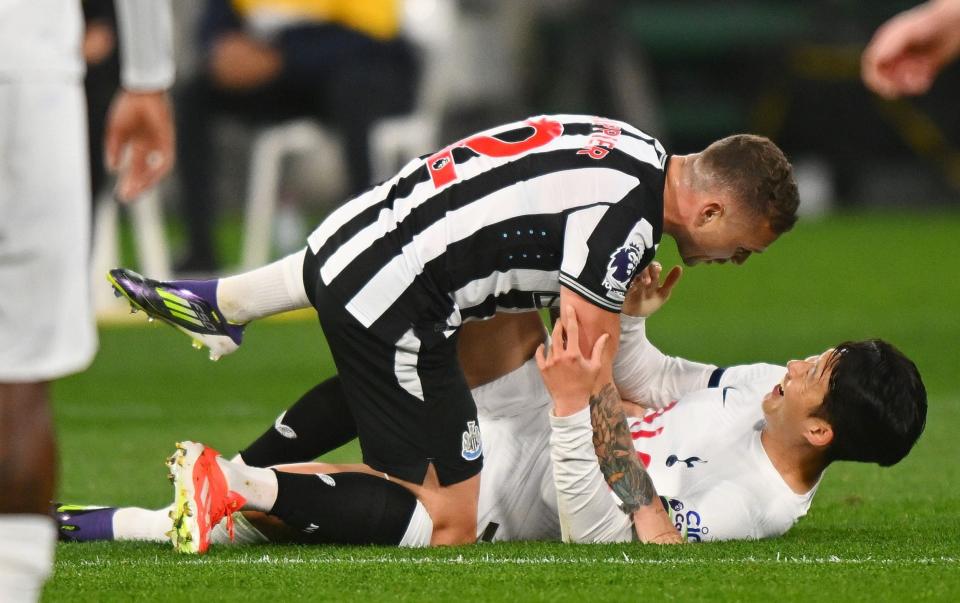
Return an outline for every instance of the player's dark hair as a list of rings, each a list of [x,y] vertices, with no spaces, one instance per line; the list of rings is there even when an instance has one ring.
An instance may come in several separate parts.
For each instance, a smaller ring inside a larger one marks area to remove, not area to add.
[[[904,458],[911,449],[924,429],[927,409],[926,391],[916,366],[896,348],[883,340],[873,339],[857,342],[845,342],[836,347],[830,363],[832,369],[828,390],[822,403],[812,414],[829,422],[835,434],[827,452],[829,460],[845,460],[877,463],[882,466],[890,466]]]
[[[797,221],[797,209],[799,205],[799,194],[791,165],[781,150],[767,137],[745,134],[740,134],[724,138],[709,145],[698,157],[698,169],[703,170],[708,179],[731,192],[739,199],[756,215],[765,217],[774,233],[779,235],[791,229]]]

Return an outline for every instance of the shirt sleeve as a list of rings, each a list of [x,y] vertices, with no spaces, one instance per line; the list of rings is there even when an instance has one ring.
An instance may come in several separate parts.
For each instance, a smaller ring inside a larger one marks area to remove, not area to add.
[[[574,291],[595,305],[610,311],[619,312],[623,302],[625,293],[635,274],[650,263],[656,252],[653,224],[629,203],[616,203],[580,209],[567,216],[564,237],[564,248],[559,279],[561,284]]]
[[[733,366],[726,369],[720,379],[720,386],[752,385],[763,388],[768,385],[771,389],[776,384],[781,381],[785,374],[787,369],[782,366],[764,363]]]
[[[129,90],[144,91],[165,90],[173,84],[175,71],[173,53],[172,13],[169,0],[116,0],[117,13],[121,52],[121,77],[123,87]]]
[[[564,542],[584,543],[623,542],[631,541],[633,536],[632,524],[629,517],[620,510],[601,473],[592,441],[593,430],[590,422],[589,407],[579,412],[565,417],[550,416],[551,426],[551,454],[562,538]]]
[[[620,325],[621,329],[619,350],[614,360],[614,380],[623,399],[651,408],[662,408],[687,393],[708,387],[711,375],[718,367],[664,354],[647,339],[645,332],[645,318],[621,315]]]

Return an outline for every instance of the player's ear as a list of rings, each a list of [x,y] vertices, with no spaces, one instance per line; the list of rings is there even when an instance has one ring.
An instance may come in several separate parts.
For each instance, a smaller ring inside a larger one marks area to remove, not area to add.
[[[823,448],[831,444],[834,434],[832,427],[826,420],[818,417],[808,417],[805,421],[805,426],[804,435],[808,442],[816,448]]]
[[[702,226],[711,222],[721,217],[724,212],[724,208],[722,204],[712,201],[704,204],[700,209],[698,216],[698,225]]]

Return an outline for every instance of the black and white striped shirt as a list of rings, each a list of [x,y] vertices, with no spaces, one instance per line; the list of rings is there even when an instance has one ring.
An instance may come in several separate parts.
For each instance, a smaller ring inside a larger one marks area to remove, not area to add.
[[[662,234],[664,177],[667,155],[659,142],[624,122],[582,115],[550,115],[497,127],[451,145],[434,154],[411,161],[394,177],[364,192],[335,211],[307,238],[324,284],[364,326],[394,337],[412,327],[440,332],[456,328],[466,320],[489,318],[499,311],[524,311],[556,305],[561,283],[604,310],[618,312],[633,275],[651,261]]]

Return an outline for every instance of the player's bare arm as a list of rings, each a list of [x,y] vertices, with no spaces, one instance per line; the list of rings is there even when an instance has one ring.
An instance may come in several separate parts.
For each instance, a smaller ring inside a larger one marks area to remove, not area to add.
[[[564,325],[567,334],[573,336],[572,341],[579,343],[580,353],[587,357],[600,337],[605,333],[609,336],[610,340],[604,348],[604,360],[611,360],[617,352],[620,326],[618,313],[600,308],[565,286],[560,286],[561,321]],[[608,362],[601,364],[601,373],[599,377],[607,380],[612,383],[612,366]],[[571,317],[575,320],[576,325],[567,324]]]
[[[575,319],[569,321],[572,331],[565,328],[563,321],[558,321],[554,324],[549,351],[543,343],[539,346],[535,355],[537,363],[554,403],[554,415],[565,416],[576,413],[586,406],[590,397],[594,392],[595,385],[602,368],[601,358],[610,338],[606,335],[601,336],[595,344],[590,356],[586,358],[575,344],[577,332],[577,323]],[[566,312],[573,313],[572,308]]]
[[[459,335],[457,348],[459,360],[468,384],[472,388],[491,382],[518,368],[534,356],[535,350],[546,338],[546,330],[538,312],[523,312],[521,313],[500,313],[490,320],[468,322],[464,324]]]

